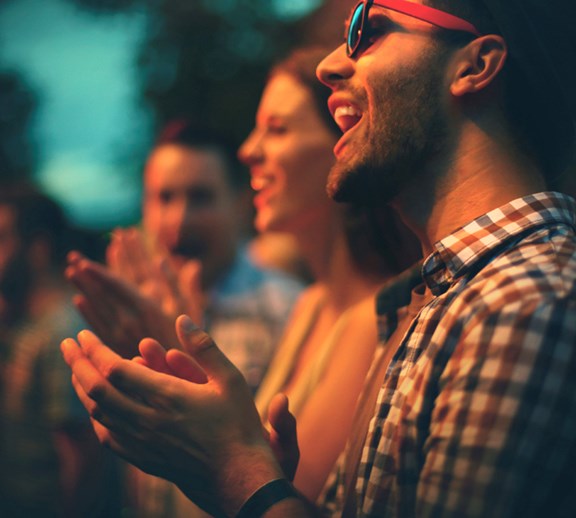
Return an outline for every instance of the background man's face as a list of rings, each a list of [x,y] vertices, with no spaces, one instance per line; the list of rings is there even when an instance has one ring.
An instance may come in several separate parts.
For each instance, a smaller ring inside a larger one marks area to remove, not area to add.
[[[193,149],[177,145],[167,144],[157,148],[152,152],[146,167],[144,183],[143,224],[146,232],[167,248],[178,264],[194,257],[202,261],[203,278],[209,282],[219,275],[229,262],[238,238],[237,221],[237,197],[227,179],[224,161],[217,152],[211,150]]]

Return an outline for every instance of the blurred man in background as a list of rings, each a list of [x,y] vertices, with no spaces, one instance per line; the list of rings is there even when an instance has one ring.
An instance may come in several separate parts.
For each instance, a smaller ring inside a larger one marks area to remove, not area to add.
[[[250,213],[250,194],[246,173],[240,168],[235,156],[236,148],[223,134],[203,128],[198,129],[187,123],[172,123],[165,128],[148,158],[144,174],[144,186],[142,232],[132,229],[115,231],[108,253],[109,270],[73,254],[67,274],[82,292],[75,302],[98,334],[126,357],[138,354],[136,347],[141,338],[148,336],[160,339],[168,346],[178,346],[173,327],[174,317],[184,310],[217,337],[231,359],[244,375],[251,388],[256,388],[265,370],[301,284],[285,274],[256,267],[246,252],[244,243]]]
[[[145,167],[142,232],[132,229],[115,231],[108,253],[109,270],[74,254],[67,275],[82,292],[75,301],[99,336],[127,358],[139,353],[136,348],[142,337],[154,337],[167,346],[178,346],[174,331],[174,318],[184,311],[216,337],[230,359],[240,370],[253,391],[257,388],[265,372],[293,304],[302,287],[301,283],[283,273],[258,267],[250,259],[243,242],[247,237],[247,226],[251,216],[251,195],[246,174],[236,161],[236,146],[221,134],[204,128],[197,129],[186,123],[174,123],[167,126],[150,154]],[[190,503],[180,496],[168,482],[136,473],[135,498],[138,516],[175,516],[179,505],[185,507],[184,514],[190,516]]]

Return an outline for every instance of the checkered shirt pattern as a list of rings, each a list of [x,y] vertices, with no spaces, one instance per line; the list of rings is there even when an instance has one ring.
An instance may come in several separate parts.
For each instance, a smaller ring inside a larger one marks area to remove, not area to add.
[[[356,487],[358,517],[485,517],[576,516],[576,228],[574,199],[557,193],[539,193],[516,200],[477,219],[437,243],[423,265],[422,276],[435,298],[419,312],[397,350],[381,387],[362,454]],[[396,310],[380,303],[380,324],[384,340],[393,332]]]

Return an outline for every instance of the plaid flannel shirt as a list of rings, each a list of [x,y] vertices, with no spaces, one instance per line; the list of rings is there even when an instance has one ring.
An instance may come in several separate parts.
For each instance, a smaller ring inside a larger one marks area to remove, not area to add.
[[[423,278],[435,298],[419,312],[401,343],[389,367],[380,390],[362,454],[356,487],[358,517],[449,517],[576,516],[576,274],[575,201],[559,193],[539,193],[516,200],[477,219],[438,242],[422,268]],[[389,307],[393,298],[383,292],[379,305],[379,318],[384,342],[395,329],[396,308]]]

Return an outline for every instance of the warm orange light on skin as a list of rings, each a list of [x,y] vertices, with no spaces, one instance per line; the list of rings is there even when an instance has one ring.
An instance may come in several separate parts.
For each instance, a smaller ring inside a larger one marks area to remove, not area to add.
[[[143,224],[145,231],[171,252],[175,261],[181,263],[188,259],[196,258],[202,261],[204,282],[209,286],[228,266],[233,259],[237,243],[239,230],[238,215],[242,213],[240,197],[229,183],[225,169],[226,165],[218,153],[210,150],[194,149],[174,144],[166,144],[158,147],[152,152],[146,167],[144,181]]]

